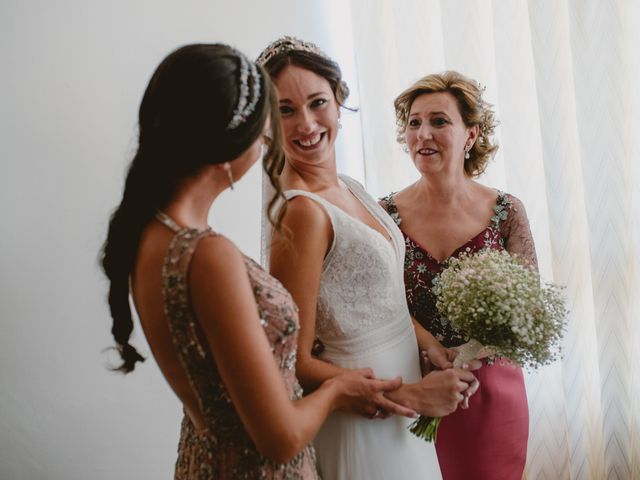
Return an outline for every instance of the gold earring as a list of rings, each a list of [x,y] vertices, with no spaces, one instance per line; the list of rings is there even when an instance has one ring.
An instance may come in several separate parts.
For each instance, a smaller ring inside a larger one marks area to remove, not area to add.
[[[229,186],[231,190],[234,190],[234,182],[232,173],[231,168],[229,162],[225,162],[225,167],[227,174],[228,178]]]

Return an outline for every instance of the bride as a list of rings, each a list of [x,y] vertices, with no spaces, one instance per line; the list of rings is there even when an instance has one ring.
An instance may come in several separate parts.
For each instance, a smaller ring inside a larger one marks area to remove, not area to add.
[[[316,388],[325,380],[352,368],[371,367],[377,377],[403,376],[404,384],[396,391],[375,397],[350,411],[335,412],[329,417],[314,440],[320,473],[325,480],[441,478],[433,446],[413,436],[407,429],[410,419],[390,414],[401,411],[399,404],[423,415],[441,416],[451,413],[477,389],[475,378],[468,370],[447,369],[420,376],[419,348],[429,352],[430,361],[443,368],[450,367],[448,353],[432,335],[411,319],[405,299],[403,277],[404,239],[392,220],[355,180],[337,173],[334,143],[340,126],[340,110],[349,94],[339,67],[313,44],[289,37],[272,42],[257,59],[271,76],[278,92],[286,163],[281,177],[286,199],[282,233],[273,233],[269,262],[272,274],[291,292],[298,306],[301,325],[296,366],[298,378],[307,392]],[[325,345],[318,357],[311,354],[315,336]]]

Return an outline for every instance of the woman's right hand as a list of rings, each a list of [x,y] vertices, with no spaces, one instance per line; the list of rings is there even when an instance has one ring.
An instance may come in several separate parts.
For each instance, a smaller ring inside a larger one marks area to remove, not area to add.
[[[422,378],[418,383],[410,384],[403,384],[397,391],[387,393],[387,397],[411,408],[422,415],[432,417],[439,417],[447,415],[455,411],[459,404],[478,389],[479,385],[474,375],[468,370],[452,368],[450,369],[433,371]]]
[[[336,406],[339,410],[360,415],[369,418],[385,418],[390,415],[398,415],[415,418],[418,414],[412,409],[396,403],[385,397],[383,393],[397,390],[402,384],[402,377],[391,379],[376,379],[372,370],[367,368],[344,372],[328,380],[338,391],[337,395]]]

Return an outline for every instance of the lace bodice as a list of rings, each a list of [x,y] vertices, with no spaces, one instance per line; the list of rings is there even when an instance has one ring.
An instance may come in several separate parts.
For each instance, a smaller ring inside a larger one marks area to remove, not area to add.
[[[189,302],[188,275],[192,255],[201,239],[209,235],[217,235],[210,230],[181,229],[166,216],[159,216],[159,220],[177,233],[171,242],[163,264],[163,294],[165,314],[178,356],[200,405],[207,427],[205,432],[197,432],[186,414],[183,419],[175,475],[176,479],[316,479],[314,451],[310,446],[306,448],[286,464],[277,464],[260,455],[247,433],[234,407],[219,373],[207,341]],[[252,260],[245,256],[245,264],[262,324],[291,400],[301,398],[302,392],[295,375],[295,361],[299,326],[297,308],[287,290]]]
[[[388,233],[391,243],[377,231],[319,196],[303,190],[290,190],[283,193],[287,199],[304,196],[312,199],[323,207],[329,216],[333,230],[333,242],[324,261],[317,302],[316,335],[324,345],[325,351],[333,355],[343,354],[353,358],[359,353],[380,347],[397,333],[406,330],[411,324],[404,293],[402,277],[403,273],[404,244],[401,232],[380,207],[355,180],[341,174],[340,179]]]
[[[433,281],[446,266],[446,260],[439,262],[422,246],[403,232],[405,240],[406,252],[404,263],[404,274],[407,300],[411,313],[419,323],[447,347],[463,344],[467,340],[451,327],[447,320],[439,315],[436,306],[436,298],[432,291]],[[494,213],[488,226],[474,237],[454,251],[450,257],[456,257],[464,252],[473,252],[486,248],[505,250],[524,259],[537,269],[537,259],[533,241],[524,207],[519,199],[503,192],[498,192]],[[399,227],[402,222],[393,198],[393,193],[381,199],[381,204]]]

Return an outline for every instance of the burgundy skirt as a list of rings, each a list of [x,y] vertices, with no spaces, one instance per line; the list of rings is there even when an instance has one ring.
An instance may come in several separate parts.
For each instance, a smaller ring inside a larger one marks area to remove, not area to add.
[[[444,480],[522,480],[526,459],[529,420],[527,400],[522,370],[505,361],[498,360],[492,365],[485,365],[474,372],[480,383],[479,390],[470,398],[468,410],[459,408],[452,414],[443,418],[437,433],[436,447],[438,459]]]

